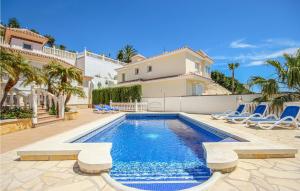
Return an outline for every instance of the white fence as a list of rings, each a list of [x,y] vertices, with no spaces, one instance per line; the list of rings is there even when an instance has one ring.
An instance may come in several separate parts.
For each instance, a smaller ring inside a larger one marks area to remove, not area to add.
[[[143,102],[138,102],[122,103],[114,102],[110,102],[110,106],[118,108],[121,111],[132,111],[136,112],[147,111],[147,103]]]
[[[251,94],[247,95],[234,95],[212,96],[200,96],[178,97],[152,98],[143,98],[141,102],[146,102],[148,106],[148,111],[156,111],[177,112],[197,113],[202,114],[210,114],[220,112],[224,112],[228,110],[234,110],[237,106],[239,102],[251,102],[255,98],[261,96],[258,94]]]

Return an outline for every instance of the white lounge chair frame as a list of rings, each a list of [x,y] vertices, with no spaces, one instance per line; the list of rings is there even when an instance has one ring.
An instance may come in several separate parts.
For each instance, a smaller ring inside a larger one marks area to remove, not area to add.
[[[295,118],[290,116],[287,116],[281,119],[274,114],[271,114],[263,118],[264,119],[266,119],[266,121],[252,121],[247,121],[246,126],[256,126],[261,128],[262,129],[268,130],[272,129],[277,126],[280,127],[280,124],[287,125],[294,125],[295,129],[299,129],[299,127],[297,119],[298,119],[300,114],[300,110],[299,110]],[[263,126],[263,124],[272,124],[272,125],[267,127]],[[271,118],[276,120],[271,121],[267,121],[267,120]],[[289,106],[291,106],[290,104]],[[288,120],[290,121],[287,121]]]
[[[237,116],[236,118],[234,117],[225,119],[230,122],[232,122],[238,124],[238,123],[241,124],[245,123],[251,119],[256,118],[264,118],[264,117],[267,112],[269,108],[269,104],[265,102],[263,102],[258,105],[256,107],[260,105],[265,105],[266,107],[266,108],[263,114],[258,113],[250,114],[249,112],[249,116],[244,116],[246,117],[242,119],[238,117],[244,117],[242,116]]]
[[[227,117],[231,115],[235,115],[240,116],[247,115],[248,113],[249,112],[244,112],[246,109],[248,105],[245,103],[241,103],[236,109],[241,105],[243,104],[245,105],[243,111],[241,113],[237,111],[235,111],[229,110],[222,113],[217,114],[213,114],[210,116],[214,119],[218,119],[217,120],[221,119],[225,119]]]

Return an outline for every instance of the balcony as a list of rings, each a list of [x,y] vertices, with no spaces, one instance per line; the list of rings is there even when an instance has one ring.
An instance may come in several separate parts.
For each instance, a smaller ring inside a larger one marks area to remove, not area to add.
[[[4,47],[8,47],[16,49],[21,49],[19,50],[33,52],[38,54],[45,55],[60,59],[65,61],[73,65],[75,65],[77,54],[72,52],[67,51],[58,49],[54,47],[54,48],[44,46],[42,49],[43,50],[38,50],[34,49],[32,50],[24,49],[23,47],[14,45],[11,45],[5,42],[3,37],[1,35],[0,38],[0,45]]]

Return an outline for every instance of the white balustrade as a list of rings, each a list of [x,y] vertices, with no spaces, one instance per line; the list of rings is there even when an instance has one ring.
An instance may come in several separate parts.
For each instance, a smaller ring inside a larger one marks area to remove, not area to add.
[[[147,109],[147,103],[145,102],[139,102],[135,101],[137,102],[110,102],[111,107],[115,107],[119,109],[121,111],[129,111],[138,112],[147,111],[148,107]]]
[[[34,86],[32,86],[31,91],[31,104],[33,113],[32,122],[34,125],[37,124],[38,104],[38,99],[39,95],[36,94],[36,88],[35,90]]]
[[[77,54],[75,53],[64,50],[61,50],[54,47],[53,48],[49,47],[45,47],[47,46],[43,47],[43,51],[44,53],[53,55],[63,58],[69,59],[76,60],[77,56]]]

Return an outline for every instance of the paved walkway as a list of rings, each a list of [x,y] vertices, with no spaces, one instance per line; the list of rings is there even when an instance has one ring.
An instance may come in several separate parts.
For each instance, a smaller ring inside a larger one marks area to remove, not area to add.
[[[70,190],[79,190],[86,191],[88,190],[109,191],[113,190],[104,180],[100,175],[86,175],[79,172],[76,161],[17,161],[16,151],[10,151],[0,156],[1,178],[1,185],[0,190],[28,190],[32,191],[39,190],[61,190],[65,191]],[[210,188],[210,191],[274,191],[295,191],[300,190],[300,154],[298,153],[296,158],[280,159],[240,159],[238,166],[234,172],[224,175],[214,186]],[[233,125],[218,121],[212,120],[208,116],[202,115],[195,115],[201,120],[212,125],[216,124],[234,127],[257,135],[268,139],[293,146],[300,149],[300,130],[285,130],[279,129],[270,131],[247,128],[240,125]],[[89,121],[98,117],[88,115],[88,119],[82,118],[76,122],[79,124]]]
[[[238,167],[231,173],[227,174],[214,185],[209,191],[300,191],[300,153],[297,153],[296,158],[276,159],[239,159]],[[212,124],[223,124],[223,125],[241,129],[242,130],[273,141],[293,146],[300,152],[300,130],[290,130],[284,129],[264,130],[251,128],[247,128],[241,125],[224,123],[224,121],[215,120],[211,120],[209,115],[197,115],[201,121]]]
[[[28,129],[21,131],[1,136],[0,135],[0,140],[1,146],[0,153],[4,153],[11,150],[18,148],[25,145],[30,144],[35,142],[52,136],[72,129],[81,125],[103,117],[109,116],[111,114],[97,114],[92,112],[92,109],[80,109],[78,118],[79,119],[66,121],[61,121],[36,128]]]

